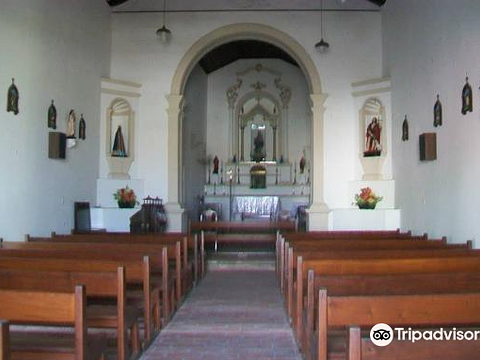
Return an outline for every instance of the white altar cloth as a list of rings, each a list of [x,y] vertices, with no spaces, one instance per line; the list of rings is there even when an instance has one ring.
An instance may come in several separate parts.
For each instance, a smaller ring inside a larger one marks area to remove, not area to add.
[[[278,196],[234,196],[233,209],[234,213],[243,214],[248,214],[260,216],[276,216],[279,210],[280,206],[280,201]]]

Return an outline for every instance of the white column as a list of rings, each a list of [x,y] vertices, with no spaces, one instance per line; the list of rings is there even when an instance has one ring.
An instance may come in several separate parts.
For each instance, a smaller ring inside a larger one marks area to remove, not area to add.
[[[323,105],[327,97],[327,94],[311,94],[312,106],[312,180],[312,203],[310,207],[307,211],[308,215],[308,230],[327,230],[329,227],[329,214],[330,210],[324,201],[323,179],[324,175],[324,151],[323,147],[324,139],[323,133],[324,127],[324,115],[325,109]]]
[[[288,106],[283,107],[281,122],[282,121],[281,131],[282,147],[280,151],[280,155],[283,155],[284,161],[287,161],[289,157],[288,136]]]
[[[168,219],[168,232],[177,232],[182,231],[186,222],[184,218],[184,209],[180,206],[179,199],[180,178],[179,173],[181,166],[181,157],[180,145],[181,127],[183,112],[184,99],[182,95],[167,95],[168,107],[167,111],[168,121],[167,127],[168,139],[168,154],[167,158],[168,184],[168,199],[165,205]]]

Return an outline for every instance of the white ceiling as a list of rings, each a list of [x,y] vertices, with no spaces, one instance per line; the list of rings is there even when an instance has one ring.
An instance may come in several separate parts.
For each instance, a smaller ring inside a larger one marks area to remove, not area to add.
[[[214,11],[237,10],[315,10],[320,9],[320,0],[167,0],[167,11]],[[379,10],[379,7],[365,0],[324,0],[324,9],[333,10]],[[163,0],[131,0],[112,9],[112,11],[163,11]]]

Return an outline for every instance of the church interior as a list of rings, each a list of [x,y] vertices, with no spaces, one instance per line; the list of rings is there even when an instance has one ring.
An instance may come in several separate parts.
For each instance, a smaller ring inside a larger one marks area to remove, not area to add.
[[[476,225],[480,211],[480,193],[472,191],[480,178],[480,84],[480,2],[469,0],[303,0],[293,1],[243,0],[81,0],[0,0],[0,81],[6,106],[1,113],[0,148],[4,166],[0,179],[4,207],[0,209],[0,360],[21,359],[296,359],[478,359],[480,346],[467,338],[480,324],[480,228]],[[425,334],[432,328],[462,329],[462,341],[428,341]],[[398,328],[422,329],[418,343],[396,337]],[[390,338],[376,337],[381,329]]]

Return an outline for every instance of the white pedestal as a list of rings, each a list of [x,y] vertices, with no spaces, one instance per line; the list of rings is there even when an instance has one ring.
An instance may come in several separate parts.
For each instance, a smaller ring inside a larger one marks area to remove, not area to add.
[[[106,231],[119,232],[130,232],[130,217],[140,209],[140,207],[129,209],[122,209],[118,208],[91,208],[90,212],[91,216],[91,222],[92,228],[100,228],[108,230]]]
[[[360,159],[364,173],[362,179],[365,180],[383,180],[383,166],[386,160],[385,156],[365,157],[361,154]]]
[[[400,228],[401,213],[401,209],[379,209],[371,210],[349,209],[338,209],[332,210],[331,217],[331,230],[395,230]]]

